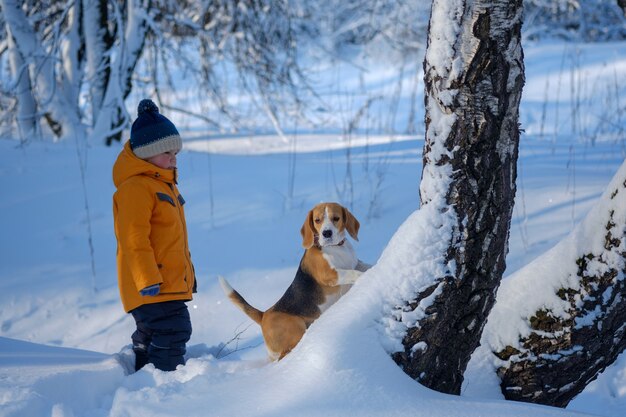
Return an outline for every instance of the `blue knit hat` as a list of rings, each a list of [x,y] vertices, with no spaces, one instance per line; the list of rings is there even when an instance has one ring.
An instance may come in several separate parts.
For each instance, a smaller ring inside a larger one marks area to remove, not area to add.
[[[142,159],[150,158],[161,153],[172,151],[179,152],[182,147],[182,140],[174,124],[164,116],[159,113],[159,109],[153,101],[149,99],[142,99],[138,106],[138,116],[132,125],[130,139],[130,146],[136,156]]]

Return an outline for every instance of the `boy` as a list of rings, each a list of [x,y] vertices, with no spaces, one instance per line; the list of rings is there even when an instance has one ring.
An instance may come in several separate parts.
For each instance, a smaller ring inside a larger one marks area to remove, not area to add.
[[[182,147],[182,141],[174,124],[161,114],[157,106],[149,99],[144,99],[138,105],[138,116],[132,125],[130,139],[124,146],[113,167],[113,180],[117,189],[113,197],[113,210],[117,249],[118,284],[124,311],[131,313],[136,323],[136,331],[132,334],[133,350],[135,354],[135,370],[140,370],[146,363],[152,363],[158,369],[165,371],[175,370],[178,365],[184,364],[184,355],[192,330],[189,313],[185,302],[191,300],[196,288],[195,276],[188,246],[186,225],[183,207],[184,201],[177,188],[176,155]]]

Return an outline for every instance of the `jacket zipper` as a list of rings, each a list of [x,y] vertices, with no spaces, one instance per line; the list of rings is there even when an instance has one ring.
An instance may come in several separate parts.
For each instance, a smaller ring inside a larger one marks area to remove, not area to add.
[[[185,221],[182,212],[182,205],[181,205],[177,195],[174,195],[173,198],[175,202],[178,212],[180,221],[183,228],[184,236],[185,254],[186,272],[183,278],[187,285],[187,290],[190,290],[189,286],[189,282],[187,279],[187,275],[189,271],[187,269],[188,263],[191,264],[191,260],[189,257],[188,238],[187,234],[188,234]],[[166,183],[169,187],[172,193],[172,194],[176,194],[177,191],[172,183]]]

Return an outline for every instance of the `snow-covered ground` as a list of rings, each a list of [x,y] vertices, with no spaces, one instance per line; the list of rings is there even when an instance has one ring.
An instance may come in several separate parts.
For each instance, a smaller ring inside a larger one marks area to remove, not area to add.
[[[423,135],[353,135],[348,138],[327,132],[287,135],[289,142],[274,135],[213,138],[194,129],[183,133],[186,146],[179,158],[181,192],[185,198],[190,245],[199,283],[199,292],[190,304],[194,333],[189,344],[187,366],[166,374],[149,367],[127,376],[132,319],[123,313],[117,294],[113,227],[111,166],[120,149],[66,142],[58,144],[35,142],[21,148],[16,141],[0,140],[2,191],[0,226],[0,386],[0,416],[268,416],[406,416],[571,416],[580,411],[610,417],[622,416],[626,405],[626,359],[624,355],[565,410],[502,401],[488,362],[475,357],[461,397],[438,394],[415,383],[397,368],[384,349],[385,339],[375,319],[381,300],[405,270],[420,270],[420,260],[402,250],[426,250],[430,237],[419,233],[428,216],[425,210],[418,211]],[[518,188],[506,274],[511,275],[566,237],[594,205],[626,157],[625,111],[626,44],[526,46],[527,81],[522,106],[522,126],[525,130],[520,148]],[[271,306],[289,285],[302,253],[299,230],[310,207],[323,200],[341,201],[362,221],[359,242],[353,242],[360,259],[375,265],[351,291],[311,327],[296,350],[280,363],[268,363],[260,329],[226,300],[216,279],[221,274],[259,309]]]

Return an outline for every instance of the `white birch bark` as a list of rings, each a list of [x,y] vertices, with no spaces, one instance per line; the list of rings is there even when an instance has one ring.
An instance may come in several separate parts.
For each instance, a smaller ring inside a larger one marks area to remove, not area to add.
[[[124,30],[124,35],[120,42],[111,51],[111,71],[100,110],[90,139],[97,142],[110,139],[113,135],[122,131],[127,117],[124,104],[125,97],[129,94],[131,87],[131,79],[136,65],[141,55],[148,31],[147,18],[150,7],[150,0],[129,0],[127,4],[126,17],[127,15],[126,26],[121,15],[121,11],[117,10],[116,16],[119,30]]]
[[[106,0],[83,0],[83,22],[86,56],[86,61],[85,78],[89,86],[92,121],[97,120],[99,115],[107,85],[110,72],[108,55],[106,55],[110,47],[108,44],[108,30],[106,26],[107,18],[107,4]]]
[[[64,37],[61,50],[61,69],[60,71],[61,83],[67,102],[78,110],[79,106],[79,98],[82,80],[82,62],[80,55],[83,44],[81,33],[81,0],[76,0],[71,6],[68,12],[67,20],[68,24],[68,30]]]
[[[13,37],[9,28],[7,26],[7,42],[9,50],[9,64],[13,80],[13,88],[16,94],[17,102],[17,124],[20,140],[23,142],[33,139],[37,131],[37,110],[36,103],[32,95],[32,88],[27,67],[20,53],[15,44]]]

